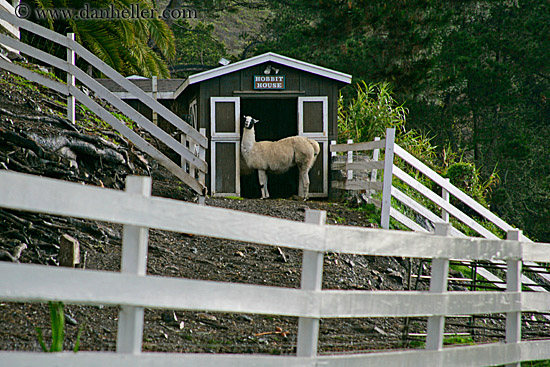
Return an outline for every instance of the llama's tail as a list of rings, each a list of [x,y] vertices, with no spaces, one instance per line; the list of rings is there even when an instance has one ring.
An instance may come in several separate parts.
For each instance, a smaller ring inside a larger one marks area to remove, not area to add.
[[[320,151],[320,147],[317,141],[310,139],[308,139],[308,140],[312,146],[314,150],[314,155],[316,158]]]

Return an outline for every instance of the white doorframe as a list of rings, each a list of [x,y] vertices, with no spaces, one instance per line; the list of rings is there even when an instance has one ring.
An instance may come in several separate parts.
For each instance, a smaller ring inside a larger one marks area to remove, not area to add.
[[[210,171],[210,190],[213,196],[240,196],[240,97],[210,97],[211,148]],[[235,143],[235,165],[236,169],[235,176],[235,192],[216,192],[216,143]],[[216,103],[235,103],[235,128],[233,132],[216,132]]]
[[[322,155],[323,163],[323,193],[310,193],[310,197],[324,197],[328,196],[328,144],[328,96],[315,96],[311,97],[298,97],[298,135],[312,139],[322,144],[321,152],[318,155]],[[322,125],[323,123],[322,132],[304,132],[304,102],[322,102]]]
[[[314,97],[298,97],[298,134],[301,135],[306,136],[315,140],[320,139],[328,139],[328,96],[316,96]],[[308,133],[304,133],[303,128],[303,117],[304,119],[303,110],[303,106],[304,102],[323,102],[323,125],[322,132]]]

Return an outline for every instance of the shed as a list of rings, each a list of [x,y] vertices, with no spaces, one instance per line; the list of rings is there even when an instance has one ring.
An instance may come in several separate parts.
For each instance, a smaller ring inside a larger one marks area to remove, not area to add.
[[[261,197],[257,175],[247,175],[244,169],[241,175],[240,145],[243,115],[249,115],[261,121],[256,126],[256,140],[275,140],[294,135],[306,136],[319,142],[322,151],[310,173],[310,197],[324,197],[328,196],[330,156],[328,142],[337,138],[337,102],[340,89],[351,82],[350,75],[273,53],[268,53],[192,75],[184,82],[183,93],[188,95],[190,114],[196,114],[198,126],[206,129],[210,144],[209,160],[210,170],[209,188],[211,193],[218,196],[233,195],[248,197]],[[272,197],[288,197],[298,192],[298,173],[296,168],[282,175],[269,175],[269,189]]]
[[[276,140],[295,135],[304,136],[318,141],[322,150],[310,172],[310,197],[328,197],[330,164],[329,141],[337,139],[337,103],[340,89],[351,82],[351,75],[273,53],[268,53],[192,75],[182,82],[170,82],[159,78],[158,99],[177,101],[177,110],[189,115],[188,121],[197,129],[204,128],[210,143],[207,158],[209,169],[207,184],[210,193],[215,196],[240,196],[252,198],[261,197],[257,175],[246,170],[240,154],[240,145],[243,115],[249,115],[261,121],[256,126],[256,140]],[[298,193],[298,170],[294,168],[282,175],[269,174],[268,183],[271,197],[288,197]],[[134,81],[138,85],[143,84],[142,90],[150,91],[151,81]],[[106,85],[125,100],[133,97]]]

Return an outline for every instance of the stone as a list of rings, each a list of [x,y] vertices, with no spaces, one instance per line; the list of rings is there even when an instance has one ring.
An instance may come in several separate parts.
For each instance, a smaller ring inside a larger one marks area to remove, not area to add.
[[[63,234],[60,240],[60,243],[58,259],[60,266],[69,267],[75,267],[75,265],[80,264],[80,248],[78,240],[74,238],[67,234]]]

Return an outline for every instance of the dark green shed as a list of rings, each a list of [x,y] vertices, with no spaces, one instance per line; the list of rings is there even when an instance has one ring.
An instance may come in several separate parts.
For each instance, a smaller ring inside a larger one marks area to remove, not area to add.
[[[190,76],[184,83],[182,94],[186,95],[189,102],[189,113],[194,115],[199,127],[205,129],[210,142],[210,152],[208,156],[210,167],[209,188],[211,193],[218,196],[231,195],[250,197],[260,197],[257,175],[245,175],[247,170],[241,169],[240,146],[242,115],[249,115],[261,121],[256,126],[256,140],[275,140],[294,135],[306,136],[319,142],[322,152],[310,173],[311,187],[311,197],[324,197],[328,195],[330,153],[328,147],[329,141],[337,138],[337,102],[340,89],[351,82],[351,76],[346,74],[273,53],[268,53]],[[282,175],[269,175],[270,194],[274,197],[283,197],[297,194],[297,169]]]

